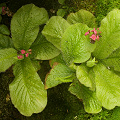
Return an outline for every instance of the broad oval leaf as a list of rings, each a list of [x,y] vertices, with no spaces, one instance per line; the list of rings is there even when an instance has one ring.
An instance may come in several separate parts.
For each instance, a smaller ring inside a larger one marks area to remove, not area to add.
[[[46,38],[41,34],[39,34],[37,38],[31,47],[32,51],[32,54],[35,59],[46,60],[52,59],[53,58],[59,55],[60,54],[60,50],[57,49],[53,44],[46,40]]]
[[[48,21],[48,16],[47,11],[43,8],[39,8],[32,4],[27,4],[29,5],[26,5],[20,8],[14,15],[11,21],[11,32],[13,41],[15,48],[19,50],[23,49],[28,50],[30,47],[32,43],[33,43],[37,36],[39,31],[39,25],[46,23],[47,19]]]
[[[72,82],[72,81],[75,77],[75,75],[73,71],[67,66],[59,63],[60,64],[54,63],[54,66],[53,64],[51,71],[50,69],[50,73],[47,74],[45,80],[46,78],[46,82],[45,87],[46,89],[57,86],[59,84],[67,82]]]
[[[87,25],[81,23],[77,23],[73,25],[72,25],[68,28],[66,30],[64,34],[63,35],[61,43],[61,49],[63,56],[64,59],[69,66],[72,62],[77,63],[81,63],[86,61],[90,58],[91,54],[91,52],[93,52],[96,46],[96,44],[92,44],[91,45],[90,40],[87,35],[86,37],[85,35],[86,31],[90,30],[89,29],[87,26]]]
[[[91,12],[81,9],[83,10],[79,10],[79,11],[75,13],[71,13],[67,18],[67,21],[71,24],[79,23],[83,23],[87,25],[87,26],[92,28],[95,27],[96,27],[95,21],[95,17]]]
[[[8,36],[6,36],[2,34],[0,34],[0,49],[5,48],[9,48],[13,47],[12,39]]]
[[[17,51],[15,49],[11,48],[7,48],[5,49],[0,49],[0,72],[5,72],[5,70],[6,70],[13,64],[18,60],[13,57],[17,57]]]
[[[80,83],[78,80],[74,80],[74,82],[70,85],[69,90],[72,94],[76,95],[78,98],[83,100],[84,108],[86,112],[91,113],[99,113],[102,109],[101,103],[100,102],[97,98],[96,96],[96,92],[94,91],[88,90],[90,89],[81,84]]]
[[[30,116],[34,113],[38,113],[42,111],[45,107],[47,103],[47,93],[45,89],[44,90],[44,85],[41,80],[35,69],[32,64],[29,58],[24,58],[26,59],[17,62],[14,67],[13,70],[15,77],[14,81],[9,85],[10,93],[11,98],[12,102],[17,109],[18,109],[20,113],[26,116]]]
[[[94,67],[95,76],[96,88],[96,94],[99,101],[101,102],[102,106],[106,108],[107,109],[112,109],[116,106],[120,106],[120,76],[117,75],[113,72],[106,68],[103,64],[100,63],[98,64]]]
[[[98,59],[103,59],[107,57],[115,50],[120,47],[120,10],[116,9],[115,9],[109,13],[108,14],[101,22],[100,31],[102,32],[101,35],[102,36],[100,40],[99,41],[98,43],[97,41],[97,46],[94,52],[93,53],[94,56]]]
[[[46,39],[59,49],[61,48],[61,39],[63,35],[63,34],[68,27],[70,26],[68,22],[66,20],[59,16],[53,16],[53,18],[52,16],[46,24],[42,32],[42,33],[46,38]]]

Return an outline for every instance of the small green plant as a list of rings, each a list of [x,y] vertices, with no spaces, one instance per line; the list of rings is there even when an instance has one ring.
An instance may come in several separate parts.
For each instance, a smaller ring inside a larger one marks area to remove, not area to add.
[[[120,35],[119,37],[120,31],[120,10],[115,9],[108,13],[108,14],[101,22],[101,27],[96,30],[97,26],[95,22],[95,18],[93,14],[85,10],[81,10],[75,13],[71,13],[67,18],[67,20],[59,16],[52,16],[43,29],[42,33],[46,38],[49,41],[60,50],[61,50],[61,54],[55,58],[50,61],[50,65],[52,68],[46,77],[46,81],[45,86],[46,89],[56,86],[61,83],[72,82],[69,88],[69,91],[83,101],[85,111],[89,113],[99,113],[103,107],[110,110],[116,106],[120,106]]]
[[[15,78],[13,82],[9,85],[10,95],[12,102],[16,108],[20,111],[20,113],[26,116],[30,116],[33,113],[37,113],[42,111],[45,107],[47,103],[47,92],[44,88],[44,85],[39,76],[36,72],[40,69],[39,60],[46,60],[51,59],[55,57],[60,54],[60,50],[59,50],[49,42],[45,39],[45,38],[39,31],[39,29],[40,25],[44,24],[48,21],[48,16],[47,12],[44,8],[40,8],[36,6],[33,4],[29,4],[20,8],[14,15],[11,21],[11,37],[8,36],[10,33],[6,35],[5,33],[1,32],[3,30],[0,25],[0,73],[1,72],[5,72],[12,64],[13,66],[13,71]]]
[[[76,9],[72,9],[74,8],[69,6],[68,7],[69,1],[68,4],[64,1],[66,0],[58,0],[58,1],[60,5],[60,7],[57,11],[57,16],[65,17],[66,16],[70,13],[74,11]]]

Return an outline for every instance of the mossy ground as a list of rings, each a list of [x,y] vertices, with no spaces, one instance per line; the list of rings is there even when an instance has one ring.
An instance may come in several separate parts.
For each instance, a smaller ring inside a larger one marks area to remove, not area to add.
[[[12,73],[12,69],[10,68],[4,73],[0,73],[0,120],[107,120],[120,120],[120,108],[118,107],[111,111],[103,109],[102,113],[96,114],[89,114],[84,111],[83,105],[81,101],[77,98],[68,92],[68,88],[69,84],[62,84],[50,89],[48,89],[48,103],[44,111],[38,114],[34,114],[30,117],[26,117],[20,114],[19,112],[14,106],[11,102],[9,94],[9,84],[13,81],[14,77]],[[100,23],[100,22],[107,14],[110,11],[114,8],[120,8],[120,4],[119,0],[66,0],[64,5],[60,5],[57,0],[18,0],[1,0],[0,3],[6,2],[11,11],[15,13],[21,6],[26,4],[33,3],[39,7],[44,7],[48,12],[50,17],[51,16],[56,15],[56,11],[60,8],[64,8],[67,9],[66,15],[66,17],[69,13],[78,11],[80,9],[85,9],[93,13],[96,17],[97,23],[99,27]],[[50,68],[48,64],[48,61],[44,61],[42,64],[42,69],[38,72],[42,80],[44,81],[45,75],[49,70]],[[11,18],[6,15],[4,17],[3,15],[2,23],[10,27],[10,24]]]

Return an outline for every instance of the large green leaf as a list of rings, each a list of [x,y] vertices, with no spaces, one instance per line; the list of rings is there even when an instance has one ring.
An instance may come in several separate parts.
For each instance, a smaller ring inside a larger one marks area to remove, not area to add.
[[[86,61],[90,58],[91,54],[91,52],[93,52],[96,46],[96,44],[92,44],[91,45],[90,40],[88,36],[85,36],[86,31],[88,31],[89,27],[88,29],[87,25],[81,23],[77,23],[73,25],[72,25],[68,28],[67,29],[63,35],[61,43],[61,48],[64,60],[65,60],[68,65],[72,63],[72,62],[77,63],[81,63]]]
[[[100,64],[97,64],[94,68],[95,75],[96,89],[96,94],[103,107],[107,108],[108,109],[112,109],[116,106],[120,106],[120,77],[113,72],[108,69],[102,64],[98,63]]]
[[[48,21],[48,16],[47,11],[43,8],[39,8],[32,4],[27,4],[29,5],[26,5],[20,8],[14,15],[11,21],[11,32],[13,41],[15,48],[19,49],[19,50],[23,49],[28,50],[31,45],[36,38],[38,34],[39,30],[39,25],[46,23],[47,19]]]
[[[16,50],[12,48],[7,48],[9,49],[5,48],[7,49],[0,49],[0,72],[5,72],[5,70],[6,70],[13,64],[18,60],[13,57],[17,57],[17,51]]]
[[[100,101],[98,100],[96,96],[96,92],[94,92],[90,90],[88,90],[90,89],[81,84],[80,83],[78,80],[76,80],[70,85],[69,90],[70,92],[78,97],[78,98],[83,100],[84,107],[86,112],[91,113],[99,113],[102,109]]]
[[[16,108],[20,111],[20,113],[26,116],[30,116],[34,113],[38,113],[42,111],[45,107],[47,103],[47,93],[45,89],[44,90],[44,85],[41,80],[39,76],[35,70],[35,69],[32,64],[29,58],[25,58],[24,60],[18,61],[15,65],[13,69],[15,77],[14,81],[10,84],[9,88],[10,90],[10,94],[12,102]]]
[[[8,48],[13,47],[12,39],[8,36],[6,36],[2,34],[0,34],[0,49],[4,48]]]
[[[87,26],[92,28],[96,26],[95,21],[95,17],[91,12],[81,9],[83,10],[79,10],[79,11],[75,13],[71,13],[67,18],[67,21],[71,24],[79,23],[83,23],[87,25]]]
[[[65,82],[63,83],[68,82],[72,82],[72,81],[75,77],[75,75],[73,71],[67,66],[62,64],[56,64],[58,65],[53,65],[53,67],[50,72],[50,73],[47,74],[46,79],[46,86],[45,84],[46,89],[57,86],[57,85],[62,83]]]
[[[0,24],[0,34],[10,35],[10,32],[7,26],[2,24],[1,26]]]
[[[108,14],[101,22],[101,24],[100,31],[102,32],[101,35],[102,36],[100,40],[99,41],[98,43],[97,41],[97,46],[93,54],[96,58],[101,59],[103,59],[107,57],[115,50],[120,47],[120,10],[116,9],[115,9],[109,13]]]
[[[119,48],[115,51],[112,52],[114,53],[110,54],[110,56],[105,59],[102,60],[102,62],[106,65],[104,66],[110,67],[114,67],[114,70],[119,71],[120,71],[120,48]]]
[[[92,89],[90,90],[95,90],[95,79],[94,81],[95,77],[94,72],[92,68],[87,67],[85,64],[81,64],[81,65],[77,67],[76,71],[76,75],[78,79],[81,83],[87,87],[90,87]]]
[[[47,39],[49,41],[55,46],[59,49],[60,49],[61,43],[61,39],[63,35],[64,31],[65,33],[66,28],[68,28],[70,26],[68,22],[66,20],[59,16],[55,16],[51,17],[49,21],[47,23],[42,32],[43,34]]]
[[[48,60],[53,58],[59,55],[60,54],[60,50],[57,49],[53,44],[46,40],[44,36],[41,34],[39,34],[37,38],[33,44],[31,48],[32,50],[33,57],[36,59],[44,60]]]

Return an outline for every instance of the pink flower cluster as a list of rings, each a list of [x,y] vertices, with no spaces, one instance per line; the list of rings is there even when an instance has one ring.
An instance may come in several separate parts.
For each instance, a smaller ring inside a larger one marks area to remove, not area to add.
[[[29,51],[21,50],[21,54],[23,55],[18,55],[17,58],[19,59],[23,59],[24,55],[27,57],[29,56],[29,53],[30,55],[32,50],[31,49],[27,50]]]
[[[85,33],[85,36],[90,34],[92,31],[92,35],[90,35],[91,43],[93,43],[97,40],[99,40],[100,36],[101,38],[100,33],[102,33],[97,31],[98,30],[100,29],[98,27],[97,30],[95,30],[95,27],[94,29],[90,31],[89,29],[88,32]]]

